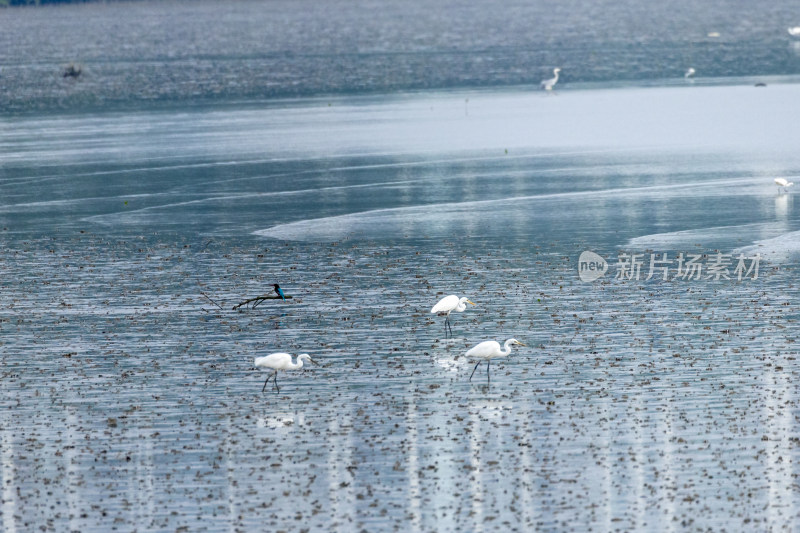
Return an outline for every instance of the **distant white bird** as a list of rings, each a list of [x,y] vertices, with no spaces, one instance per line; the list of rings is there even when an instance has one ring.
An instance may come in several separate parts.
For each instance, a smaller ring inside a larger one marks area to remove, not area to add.
[[[540,86],[543,90],[551,91],[554,87],[558,81],[559,77],[560,68],[553,69],[554,77],[550,79],[544,80],[541,81]]]
[[[779,193],[781,190],[781,188],[784,192],[788,192],[787,188],[793,185],[793,182],[789,182],[784,178],[776,178],[775,177],[774,182],[779,188]]]
[[[303,368],[303,361],[307,360],[311,363],[315,363],[307,353],[297,355],[297,362],[293,364],[291,354],[285,353],[274,353],[264,356],[255,358],[254,365],[257,368],[265,371],[274,370],[274,373],[266,378],[262,391],[263,393],[270,378],[274,378],[274,385],[279,393],[279,388],[277,384],[277,374],[279,370],[297,370]]]
[[[684,76],[686,79],[694,77],[694,76],[696,72],[694,68],[690,67],[686,72]]]
[[[788,33],[792,36],[796,37],[800,37],[800,26],[796,26],[794,27],[788,28]]]
[[[479,360],[475,366],[469,380],[473,377],[475,371],[482,361],[487,361],[487,381],[489,381],[490,361],[492,358],[505,357],[510,354],[512,345],[526,346],[523,343],[513,338],[505,341],[503,349],[501,349],[500,344],[496,341],[485,341],[478,344],[466,352],[465,355],[468,358],[477,358]]]
[[[449,316],[452,311],[463,312],[466,308],[466,304],[477,305],[465,297],[460,298],[456,295],[450,295],[443,298],[431,309],[431,314],[446,315],[445,326],[445,332],[447,338],[448,326],[450,329],[450,333],[452,336],[452,330],[449,321]]]

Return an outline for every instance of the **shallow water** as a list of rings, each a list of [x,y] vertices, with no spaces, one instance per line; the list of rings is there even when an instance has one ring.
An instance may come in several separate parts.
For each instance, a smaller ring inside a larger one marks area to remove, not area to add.
[[[799,85],[700,87],[532,93],[513,90],[440,92],[401,96],[310,99],[279,103],[141,109],[135,112],[19,116],[2,124],[0,182],[2,263],[0,418],[3,530],[25,531],[39,527],[87,531],[147,529],[205,531],[258,529],[479,531],[484,530],[791,529],[798,514],[795,338],[797,217],[792,194],[779,194],[772,179],[798,175],[794,118]],[[758,278],[718,279],[645,278],[651,254],[705,254],[704,265],[718,253],[762,257]],[[309,352],[324,365],[279,376],[280,393],[260,390],[266,375],[252,369],[253,356],[278,351]],[[461,355],[477,341],[515,336],[528,345],[468,380],[473,365]],[[479,304],[453,319],[454,340],[443,340],[443,320],[428,313],[437,298],[455,292]],[[591,249],[610,262],[607,276],[588,284],[578,278],[578,256]],[[241,311],[230,310],[239,301],[268,291],[276,281],[295,298]],[[616,279],[619,253],[640,253],[644,262],[641,280]]]
[[[797,25],[794,3],[638,2],[429,3],[141,2],[0,10],[0,247],[0,517],[3,531],[411,530],[415,531],[570,530],[792,530],[798,516],[795,311],[800,228],[792,194],[778,193],[775,176],[797,181],[799,43],[785,29]],[[279,350],[310,353],[323,365],[279,376],[280,392],[260,390],[266,376],[252,368],[254,356]],[[474,365],[461,355],[479,340],[513,337],[528,344],[468,379]],[[442,319],[428,312],[437,299],[454,292],[479,304],[453,317],[454,339],[444,340]],[[579,255],[588,249],[608,261],[608,273],[592,283],[579,278]],[[235,312],[235,303],[270,291],[276,281],[295,298]],[[559,65],[563,76],[553,95],[530,90]],[[695,257],[704,268],[700,279],[678,274],[678,261]],[[83,66],[78,80],[61,76],[69,61]],[[637,277],[622,260],[634,255],[641,264]],[[694,81],[682,78],[689,65],[698,70]],[[729,261],[716,280],[714,261]]]
[[[740,0],[672,0],[644,3],[637,0],[543,0],[496,3],[460,0],[384,2],[379,0],[291,0],[219,2],[212,0],[175,1],[163,0],[0,10],[0,109],[24,112],[53,109],[71,112],[104,109],[138,109],[138,105],[234,101],[330,95],[386,94],[407,91],[509,87],[535,88],[561,66],[561,87],[682,83],[687,68],[694,67],[698,84],[762,81],[771,84],[781,76],[800,76],[800,40],[790,36],[786,29],[800,24],[794,0],[775,0],[766,5]],[[76,79],[62,74],[68,64],[78,64],[82,74]]]

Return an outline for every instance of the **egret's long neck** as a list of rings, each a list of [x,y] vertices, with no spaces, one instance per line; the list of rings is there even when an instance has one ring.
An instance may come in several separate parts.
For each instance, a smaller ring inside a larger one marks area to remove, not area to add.
[[[303,366],[303,359],[299,357],[298,356],[296,363],[295,362],[292,366],[292,369],[301,369]]]
[[[502,355],[507,356],[510,354],[511,350],[511,340],[507,340],[504,344],[504,346],[503,350],[501,350]]]
[[[554,85],[558,80],[559,76],[559,72],[558,71],[554,71]]]

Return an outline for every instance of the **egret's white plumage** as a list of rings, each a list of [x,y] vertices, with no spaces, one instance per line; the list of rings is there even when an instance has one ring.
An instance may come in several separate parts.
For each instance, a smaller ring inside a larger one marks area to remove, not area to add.
[[[511,353],[511,346],[514,345],[526,346],[516,339],[512,338],[505,341],[502,350],[499,343],[493,340],[481,342],[465,353],[466,358],[479,359],[470,376],[470,381],[473,376],[475,371],[482,361],[487,361],[487,382],[489,378],[490,360],[494,358],[505,357]]]
[[[560,68],[553,69],[554,77],[550,79],[544,80],[541,81],[540,85],[544,90],[551,91],[557,83],[559,78]]]
[[[784,178],[775,178],[774,180],[775,184],[779,187],[779,193],[782,188],[784,192],[788,192],[787,188],[793,185],[793,182],[790,182]]]
[[[297,370],[302,368],[304,359],[314,364],[314,362],[308,354],[298,354],[296,363],[293,362],[291,354],[279,352],[255,358],[254,362],[254,366],[259,369],[266,371],[274,370],[274,373],[266,378],[262,392],[266,389],[266,385],[270,378],[274,378],[274,385],[279,393],[279,388],[277,385],[277,372],[280,370]]]
[[[466,308],[466,304],[477,305],[465,297],[460,298],[456,295],[450,295],[441,299],[431,310],[431,314],[446,315],[445,326],[445,333],[447,334],[449,323],[449,316],[452,311],[463,312]],[[452,335],[452,331],[450,328],[450,332]]]
[[[453,311],[462,312],[466,309],[466,304],[476,305],[466,297],[459,298],[457,295],[450,295],[443,298],[431,309],[431,313],[437,314],[444,313],[448,314]]]
[[[694,68],[690,67],[691,68],[688,68],[684,76],[686,79],[694,77],[696,71]]]
[[[789,28],[787,30],[789,34],[796,37],[800,36],[800,26],[797,26]]]

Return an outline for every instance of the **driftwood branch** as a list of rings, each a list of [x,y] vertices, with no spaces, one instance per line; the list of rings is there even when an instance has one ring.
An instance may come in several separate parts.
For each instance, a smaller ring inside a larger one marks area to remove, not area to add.
[[[200,294],[203,296],[212,303],[222,310],[224,308],[204,293],[202,291]]]
[[[236,310],[242,307],[247,307],[248,305],[253,309],[262,303],[267,300],[274,300],[281,299],[281,297],[277,295],[263,295],[245,300],[234,306],[233,305],[233,310]],[[286,299],[292,299],[292,296],[288,295],[284,295]]]

